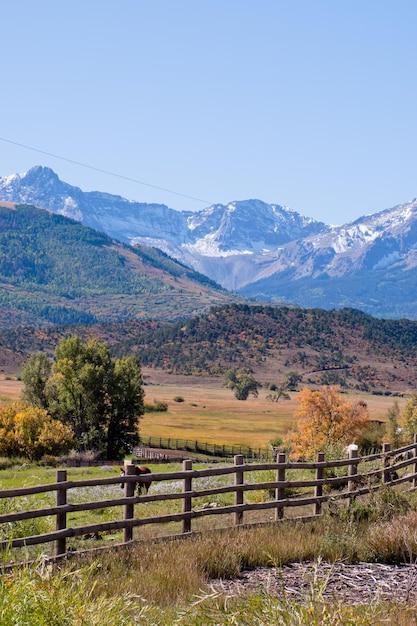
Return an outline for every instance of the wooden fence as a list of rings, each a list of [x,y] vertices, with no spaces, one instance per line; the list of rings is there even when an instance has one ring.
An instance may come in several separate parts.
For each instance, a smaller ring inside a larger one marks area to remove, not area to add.
[[[153,448],[179,450],[200,453],[212,456],[223,457],[232,457],[239,454],[244,456],[247,459],[272,460],[272,449],[266,448],[254,448],[241,444],[219,444],[199,441],[199,440],[149,436],[141,436],[140,446]]]
[[[312,506],[311,512],[304,509],[303,516],[320,515],[324,503],[331,499],[352,499],[379,489],[383,485],[394,486],[410,482],[412,489],[417,487],[417,436],[413,443],[393,451],[389,444],[384,444],[383,452],[360,457],[354,449],[346,459],[326,460],[322,452],[314,462],[291,462],[281,452],[275,462],[259,463],[246,463],[241,455],[235,456],[233,465],[212,468],[194,469],[190,460],[183,461],[183,471],[167,472],[136,476],[134,465],[126,465],[126,475],[73,481],[68,479],[66,470],[58,470],[56,483],[0,491],[0,499],[11,499],[37,494],[56,492],[56,505],[41,509],[0,514],[0,532],[5,524],[49,516],[56,516],[56,530],[48,533],[0,541],[0,549],[16,548],[54,542],[56,556],[68,555],[66,539],[89,534],[124,530],[123,544],[127,544],[133,541],[133,529],[147,525],[181,522],[183,534],[191,534],[193,520],[207,516],[232,514],[236,526],[244,524],[246,512],[253,511],[273,510],[275,520],[284,520],[286,508]],[[113,485],[124,485],[124,497],[90,502],[68,503],[67,496],[72,489]],[[89,511],[124,506],[123,519],[74,527],[67,524],[68,513]],[[174,500],[182,500],[182,512],[139,518],[135,517],[135,505]],[[182,481],[183,488],[181,492],[151,493],[135,496],[135,489],[138,481],[155,483],[174,481]],[[193,507],[195,498],[209,497],[228,493],[234,493],[234,503],[213,508]],[[206,489],[195,489],[192,484],[197,478],[227,476],[234,477],[233,483]],[[251,472],[268,471],[275,471],[275,481],[247,482],[244,477]],[[271,500],[259,502],[245,502],[245,493],[258,490],[266,490],[273,494]],[[297,479],[296,471],[314,470],[313,479]],[[358,465],[372,462],[378,468],[358,473]],[[312,488],[312,493],[303,492],[287,496],[287,489]],[[343,475],[334,475],[343,468]],[[296,478],[288,478],[288,471]],[[324,487],[330,491],[324,494]]]

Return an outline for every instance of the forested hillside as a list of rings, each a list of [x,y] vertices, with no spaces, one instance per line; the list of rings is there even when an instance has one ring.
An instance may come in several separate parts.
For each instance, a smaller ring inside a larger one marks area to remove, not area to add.
[[[132,321],[74,328],[83,335],[95,335],[107,339],[116,354],[131,353],[139,355],[143,365],[163,369],[168,372],[197,375],[206,374],[223,376],[226,369],[232,367],[250,367],[261,381],[279,382],[289,370],[294,370],[302,374],[304,383],[337,383],[349,388],[384,392],[398,392],[417,388],[417,322],[406,320],[381,320],[352,309],[329,311],[322,310],[234,304],[212,308],[209,312],[184,321],[168,323],[154,320]],[[8,347],[20,360],[30,349],[51,349],[61,336],[75,330],[54,328],[47,331],[20,328],[2,334],[2,354]]]
[[[211,304],[230,301],[229,296],[210,280],[169,257],[161,251],[143,246],[130,247],[71,219],[26,205],[14,206],[0,206],[0,325],[56,323],[61,324],[87,324],[99,321],[145,317],[173,319],[201,311]]]
[[[240,304],[213,308],[209,313],[198,316],[183,323],[161,324],[139,328],[134,324],[126,326],[122,336],[111,326],[103,330],[117,349],[122,351],[131,350],[138,352],[144,364],[189,374],[207,373],[221,374],[229,367],[250,366],[263,381],[275,381],[291,369],[303,373],[305,382],[334,383],[363,390],[397,390],[417,384],[417,322],[406,320],[381,320],[352,309],[333,310],[307,309]]]

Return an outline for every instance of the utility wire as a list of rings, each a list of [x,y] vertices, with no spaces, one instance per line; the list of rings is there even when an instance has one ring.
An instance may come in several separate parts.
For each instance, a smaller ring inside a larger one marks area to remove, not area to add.
[[[210,201],[179,192],[175,191],[171,189],[149,183],[104,169],[96,167],[92,165],[52,153],[42,149],[15,141],[4,137],[0,137],[0,141],[19,147],[69,163],[111,176],[134,183],[181,197],[196,201],[207,205],[212,204]]]

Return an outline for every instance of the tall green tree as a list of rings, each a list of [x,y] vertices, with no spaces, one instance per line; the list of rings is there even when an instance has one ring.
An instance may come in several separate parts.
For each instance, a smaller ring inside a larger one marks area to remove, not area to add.
[[[30,355],[24,365],[22,369],[21,377],[24,384],[23,399],[28,403],[39,408],[47,408],[48,403],[47,392],[47,383],[51,374],[52,364],[50,360],[45,353],[38,352]]]
[[[138,425],[139,417],[144,411],[144,398],[141,373],[136,359],[131,356],[114,360],[114,367],[111,400],[111,409],[109,416],[107,442],[107,458],[118,458],[120,451],[129,451],[138,441]]]
[[[132,357],[113,359],[106,344],[96,339],[91,339],[85,342],[79,336],[72,336],[62,340],[57,347],[51,373],[45,384],[46,406],[51,415],[65,423],[69,424],[74,432],[76,445],[80,450],[93,449],[99,451],[108,458],[118,458],[129,452],[138,441],[139,433],[138,429],[140,417],[143,413],[143,395],[141,371],[138,362]]]
[[[225,377],[225,386],[231,389],[238,400],[247,400],[249,395],[258,396],[258,389],[261,385],[253,376],[249,369],[237,369],[235,370],[227,370]]]

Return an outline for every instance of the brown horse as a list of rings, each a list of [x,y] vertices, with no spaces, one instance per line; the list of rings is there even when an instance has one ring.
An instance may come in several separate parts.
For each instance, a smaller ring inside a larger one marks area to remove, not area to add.
[[[143,490],[148,493],[152,481],[143,480],[137,480],[137,489],[138,495],[141,495]],[[145,466],[135,465],[135,476],[141,476],[153,473],[152,472],[151,469]],[[120,468],[121,476],[125,476],[125,468]],[[121,487],[123,490],[124,485],[122,482]]]

